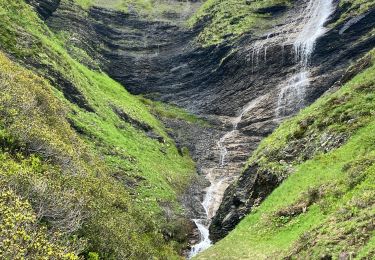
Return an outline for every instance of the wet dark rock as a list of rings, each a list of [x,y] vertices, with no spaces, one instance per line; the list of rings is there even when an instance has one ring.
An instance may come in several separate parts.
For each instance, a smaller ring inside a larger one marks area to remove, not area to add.
[[[36,8],[36,9],[39,14],[43,19],[47,19],[56,11],[59,6],[61,0],[26,0],[29,4]]]
[[[269,7],[261,8],[260,8],[256,10],[256,13],[263,14],[276,14],[285,11],[287,9],[287,5],[281,4],[277,5],[274,5]]]
[[[315,67],[314,74],[318,75],[311,85],[310,88],[315,90],[308,95],[308,101],[310,102],[326,91],[328,86],[332,86],[336,81],[340,79],[350,65],[350,62],[357,59],[370,50],[375,46],[375,37],[370,33],[375,24],[375,9],[373,9],[368,11],[362,19],[348,28],[341,35],[340,32],[344,27],[347,21],[345,21],[331,29],[322,37],[318,41],[316,45],[316,50],[312,58],[312,66]]]
[[[200,239],[200,233],[196,226],[196,225],[193,221],[189,221],[189,224],[187,225],[188,229],[188,236],[187,238],[189,242],[188,245],[188,247],[183,250],[182,255],[187,257],[193,245],[199,243]]]
[[[365,36],[371,31],[375,24],[375,10],[370,10],[365,16],[353,23],[344,30],[340,30],[348,23],[346,21],[329,30],[325,35],[318,40],[314,54],[311,63],[314,78],[311,83],[307,92],[307,100],[306,105],[312,102],[330,88],[336,81],[336,87],[340,86],[349,80],[369,65],[365,57],[359,64],[358,69],[353,68],[347,72],[347,70],[352,60],[356,59],[371,49],[375,46],[375,37],[369,35]],[[238,181],[231,185],[225,194],[222,204],[212,222],[210,229],[212,239],[216,241],[224,237],[227,233],[233,229],[246,214],[250,212],[255,203],[254,193],[257,194],[256,189],[264,189],[262,195],[257,197],[260,202],[283,180],[270,178],[268,172],[258,172],[253,166],[249,166],[241,176]],[[317,142],[315,142],[316,136],[304,136],[303,130],[300,136],[295,136],[296,140],[292,141],[281,151],[276,155],[278,160],[293,161],[297,158],[301,160],[307,160],[318,152],[327,152],[338,147],[345,143],[348,137],[344,134],[337,134],[327,133],[323,134]],[[269,127],[253,129],[254,124],[250,124],[251,130],[245,130],[250,126],[244,126],[244,132],[253,135],[263,134],[264,136],[276,127],[267,124]],[[260,174],[264,174],[264,182],[253,185]],[[307,127],[312,122],[301,122],[301,130]],[[340,16],[336,12],[332,17],[331,23]],[[243,123],[245,124],[252,121],[248,120]],[[264,116],[267,113],[260,113]],[[243,193],[245,197],[241,196]]]
[[[184,194],[181,196],[180,200],[185,209],[186,213],[186,217],[190,219],[196,219],[204,217],[205,212],[201,202],[203,199],[203,194],[202,192],[203,188],[208,186],[208,184],[206,180],[205,180],[203,176],[198,176],[197,178],[193,180],[186,190]],[[196,233],[197,232],[197,228],[194,223],[194,227]]]
[[[281,181],[278,177],[267,171],[259,169],[258,165],[255,164],[250,166],[243,172],[238,181],[236,186],[231,186],[226,190],[223,201],[217,214],[210,225],[210,239],[215,242],[227,235],[240,221],[242,218],[250,212],[252,207],[259,205],[278,185]]]
[[[276,175],[270,171],[262,169],[255,163],[247,167],[238,180],[227,189],[224,196],[223,201],[216,215],[213,219],[210,228],[211,239],[215,242],[221,239],[229,233],[240,221],[244,216],[251,212],[252,208],[258,205],[262,201],[286,178],[294,171],[293,167],[288,165],[294,162],[298,161],[302,162],[310,159],[318,153],[326,153],[343,145],[349,139],[346,134],[331,133],[327,132],[319,136],[314,133],[301,137],[290,140],[286,146],[279,150],[267,156],[272,157],[272,161],[278,162],[287,168],[285,173]],[[313,118],[309,118],[299,123],[302,127],[307,129],[313,122]]]
[[[168,134],[175,140],[177,148],[181,151],[181,154],[183,154],[182,150],[185,148],[189,150],[190,155],[197,164],[197,168],[198,174],[197,178],[193,180],[181,198],[181,202],[186,211],[186,215],[192,219],[204,217],[205,212],[201,202],[203,199],[203,189],[210,185],[203,174],[202,176],[202,168],[207,167],[211,160],[215,160],[216,158],[212,156],[211,148],[216,144],[218,138],[220,138],[221,131],[219,131],[212,126],[216,123],[212,121],[210,125],[198,125],[178,119],[161,118],[162,122],[169,128]]]
[[[48,21],[49,26],[56,30],[73,30],[69,32],[74,36],[74,41],[68,43],[84,49],[95,59],[100,59],[103,69],[115,79],[123,83],[131,92],[174,103],[185,107],[193,112],[198,113],[233,116],[243,106],[251,100],[260,95],[270,91],[270,86],[274,89],[277,85],[277,79],[281,79],[287,75],[294,63],[290,45],[284,48],[284,57],[269,55],[266,62],[264,53],[260,54],[255,60],[251,59],[251,51],[246,47],[257,41],[248,35],[234,43],[225,43],[219,46],[203,48],[195,43],[194,39],[200,30],[200,26],[191,31],[175,25],[156,21],[145,20],[133,14],[127,14],[96,8],[91,9],[87,18],[73,14],[73,7],[64,3],[60,8]],[[282,53],[281,45],[268,49],[269,53]],[[238,46],[238,50],[233,52],[232,45]]]
[[[222,133],[222,131],[218,130],[218,126],[213,122],[209,123],[206,125],[195,124],[178,119],[161,118],[162,122],[167,126],[169,130],[168,133],[176,142],[177,147],[181,149],[185,147],[189,150],[190,154],[194,160],[200,164],[204,164],[204,160],[207,158],[210,148],[214,146]]]

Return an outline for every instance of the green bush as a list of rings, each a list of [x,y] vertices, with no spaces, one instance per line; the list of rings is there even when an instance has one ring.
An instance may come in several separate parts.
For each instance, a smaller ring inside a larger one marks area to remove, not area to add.
[[[100,258],[99,259],[99,254],[95,252],[89,252],[87,258],[87,260],[99,260]]]

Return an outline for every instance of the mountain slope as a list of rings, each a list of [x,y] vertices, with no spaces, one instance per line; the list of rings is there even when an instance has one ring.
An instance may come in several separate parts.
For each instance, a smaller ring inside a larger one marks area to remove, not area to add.
[[[369,67],[349,81],[336,92],[326,95],[292,119],[285,122],[269,137],[264,140],[250,160],[249,165],[240,178],[241,189],[233,198],[237,200],[238,207],[243,203],[253,203],[253,209],[228,236],[197,257],[197,259],[315,259],[333,259],[353,257],[360,259],[372,259],[375,255],[374,239],[375,191],[375,140],[373,135],[375,128],[374,77],[375,79],[374,50],[353,67],[351,73],[361,68],[360,64],[367,64],[364,68]],[[281,183],[262,203],[252,201],[256,195],[257,190],[265,188],[271,178],[276,179],[274,185]],[[248,189],[255,182],[254,190]]]
[[[8,191],[29,203],[37,216],[36,229],[46,229],[64,234],[60,242],[70,248],[76,238],[82,241],[82,246],[70,249],[75,254],[87,254],[91,250],[106,258],[146,258],[157,256],[177,257],[180,246],[173,240],[183,244],[186,240],[186,222],[178,200],[195,174],[195,167],[189,155],[178,150],[161,123],[150,113],[147,101],[131,95],[119,84],[99,70],[91,70],[73,59],[64,48],[61,39],[51,32],[30,6],[23,1],[9,1],[1,0],[0,11],[2,21],[0,41],[2,51],[9,55],[1,54],[1,89],[3,94],[1,98],[1,144],[3,192]],[[161,106],[158,111],[170,111],[168,116],[196,120],[177,108]],[[2,252],[12,253],[13,248],[2,244]],[[28,254],[31,249],[26,245],[22,254]],[[12,233],[1,233],[6,237]]]

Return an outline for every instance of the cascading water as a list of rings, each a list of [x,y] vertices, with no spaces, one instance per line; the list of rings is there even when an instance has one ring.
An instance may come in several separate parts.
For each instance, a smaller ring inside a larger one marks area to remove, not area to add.
[[[189,258],[193,257],[195,255],[211,246],[211,241],[209,238],[209,221],[212,217],[214,213],[212,206],[213,205],[212,200],[215,199],[215,193],[217,188],[221,186],[222,182],[214,183],[212,171],[214,171],[211,169],[206,177],[211,183],[206,192],[202,205],[205,211],[206,218],[202,219],[192,219],[198,228],[201,237],[201,241],[197,244],[193,246],[192,250],[190,251]]]
[[[307,70],[303,70],[295,75],[288,79],[286,83],[281,89],[279,94],[277,106],[276,111],[278,117],[287,116],[285,115],[290,115],[304,107],[304,103],[305,91],[309,84],[309,74]]]
[[[233,127],[231,131],[228,132],[222,137],[220,139],[217,143],[218,148],[219,146],[220,154],[220,167],[224,167],[225,165],[225,160],[228,153],[228,151],[225,145],[226,140],[230,138],[236,133],[238,126],[238,125],[242,120],[243,116],[257,105],[264,97],[265,96],[261,96],[250,102],[244,107],[239,115],[233,119],[231,123]]]
[[[259,63],[258,57],[263,49],[265,62],[267,55],[267,47],[273,44],[278,44],[283,46],[292,43],[294,47],[298,64],[298,72],[287,80],[285,84],[281,86],[276,111],[279,117],[291,114],[304,106],[304,101],[305,93],[310,81],[309,76],[308,63],[313,52],[316,40],[325,33],[324,23],[326,22],[333,10],[333,0],[309,0],[307,6],[306,11],[298,18],[293,20],[291,24],[285,25],[283,29],[277,28],[278,31],[268,33],[264,39],[257,42],[251,47],[252,54],[251,57],[253,69]],[[209,226],[211,219],[215,214],[223,197],[225,190],[233,180],[233,176],[226,175],[226,172],[228,151],[227,146],[228,140],[233,139],[238,133],[238,125],[242,120],[244,115],[254,109],[265,96],[262,96],[254,100],[244,107],[238,117],[232,119],[233,128],[223,136],[220,139],[217,144],[220,156],[218,168],[208,169],[205,173],[210,185],[207,189],[202,204],[205,210],[206,218],[202,219],[193,219],[201,235],[201,239],[199,243],[194,245],[189,255],[190,258],[211,246],[211,242],[209,236]]]
[[[303,17],[305,17],[302,22],[303,26],[297,35],[293,43],[295,52],[295,56],[298,63],[298,72],[287,80],[285,84],[281,86],[278,101],[276,112],[278,117],[289,116],[304,107],[304,104],[306,89],[309,85],[310,81],[310,72],[308,67],[310,59],[314,49],[317,39],[324,34],[326,30],[324,26],[325,23],[333,11],[333,0],[310,0],[305,12],[303,13]]]
[[[211,246],[211,241],[209,238],[209,227],[211,218],[214,216],[219,206],[223,196],[226,189],[229,185],[229,180],[230,176],[226,176],[222,174],[214,174],[214,169],[209,169],[206,178],[209,180],[210,184],[206,191],[202,205],[205,211],[206,219],[193,219],[200,233],[201,239],[200,243],[194,245],[190,252],[189,257],[190,258]],[[257,105],[265,96],[261,96],[252,101],[242,109],[241,113],[236,117],[231,120],[232,126],[232,130],[228,132],[218,141],[217,145],[219,149],[220,157],[219,164],[221,170],[225,167],[225,161],[228,151],[225,145],[226,140],[234,136],[238,130],[237,131],[238,125],[242,120],[243,116]]]

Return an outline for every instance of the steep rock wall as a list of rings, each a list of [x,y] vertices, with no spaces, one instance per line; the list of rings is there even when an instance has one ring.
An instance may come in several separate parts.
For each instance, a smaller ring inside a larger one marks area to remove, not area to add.
[[[46,19],[50,17],[57,9],[59,6],[61,0],[26,0],[28,3],[35,7],[38,12],[41,16],[42,18]]]

